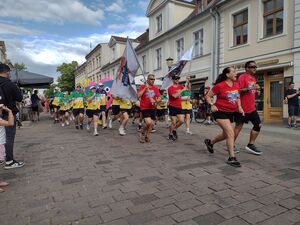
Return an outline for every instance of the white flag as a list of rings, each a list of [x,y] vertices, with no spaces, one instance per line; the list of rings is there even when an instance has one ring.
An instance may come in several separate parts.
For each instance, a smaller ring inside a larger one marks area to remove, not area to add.
[[[131,44],[129,39],[127,37],[126,47],[123,56],[121,57],[118,72],[116,78],[113,83],[111,90],[111,94],[122,99],[136,101],[137,99],[137,91],[134,79],[139,68],[139,63],[134,50]]]
[[[161,89],[167,89],[172,83],[172,77],[176,75],[177,76],[179,76],[181,73],[183,69],[187,62],[192,60],[193,51],[194,47],[194,45],[184,53],[177,64],[171,68],[169,72],[165,76],[163,80],[163,85],[162,83]]]

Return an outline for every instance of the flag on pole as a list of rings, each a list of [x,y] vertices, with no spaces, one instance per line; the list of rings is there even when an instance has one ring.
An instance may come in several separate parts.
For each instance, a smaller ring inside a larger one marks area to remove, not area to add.
[[[170,70],[165,76],[162,84],[161,89],[167,89],[172,83],[172,77],[176,75],[177,76],[179,76],[181,73],[183,69],[187,62],[192,60],[193,51],[194,47],[194,45],[184,53],[177,64],[173,66]]]
[[[137,99],[137,95],[136,97],[137,91],[136,86],[134,80],[134,78],[140,66],[134,50],[128,37],[127,40],[125,50],[122,57],[121,57],[118,70],[117,75],[113,83],[111,90],[111,94],[122,99],[136,101]]]

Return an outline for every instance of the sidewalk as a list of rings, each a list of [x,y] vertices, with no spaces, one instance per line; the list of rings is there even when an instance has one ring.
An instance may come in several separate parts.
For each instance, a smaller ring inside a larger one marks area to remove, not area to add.
[[[241,152],[237,156],[242,164],[242,168],[233,168],[225,163],[227,156],[224,143],[215,145],[215,154],[209,154],[203,143],[204,138],[215,136],[221,130],[216,126],[192,125],[193,136],[185,135],[184,129],[179,130],[179,140],[175,142],[167,140],[167,129],[158,124],[157,132],[152,135],[152,144],[139,144],[135,126],[129,124],[126,137],[118,136],[117,122],[112,129],[99,130],[100,135],[96,137],[84,130],[75,130],[74,126],[62,127],[58,124],[54,125],[48,117],[43,116],[40,122],[18,130],[15,145],[15,153],[16,159],[25,161],[26,165],[22,168],[11,170],[0,169],[0,177],[10,182],[5,192],[0,194],[0,225],[7,225],[206,225],[246,225],[250,224],[261,225],[300,225],[300,162],[299,139],[285,137],[283,128],[269,131],[263,130],[256,143],[265,153],[260,157],[245,152],[244,147],[248,140],[249,129],[243,130],[237,144]]]

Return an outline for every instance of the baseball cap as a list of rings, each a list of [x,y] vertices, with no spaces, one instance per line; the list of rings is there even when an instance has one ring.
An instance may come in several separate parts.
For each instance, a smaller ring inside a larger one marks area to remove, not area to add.
[[[99,83],[99,86],[104,86],[104,84],[103,83]]]
[[[93,90],[91,89],[96,89],[96,87],[94,86],[92,86],[88,89]]]

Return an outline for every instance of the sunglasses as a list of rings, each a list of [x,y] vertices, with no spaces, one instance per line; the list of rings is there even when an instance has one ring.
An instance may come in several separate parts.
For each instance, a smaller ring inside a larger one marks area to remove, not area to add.
[[[256,69],[258,67],[256,66],[249,66],[248,68],[252,69]]]
[[[152,79],[148,79],[151,81],[155,81],[155,79],[153,77]]]
[[[173,78],[173,80],[179,80],[180,78],[181,77],[177,77]]]

